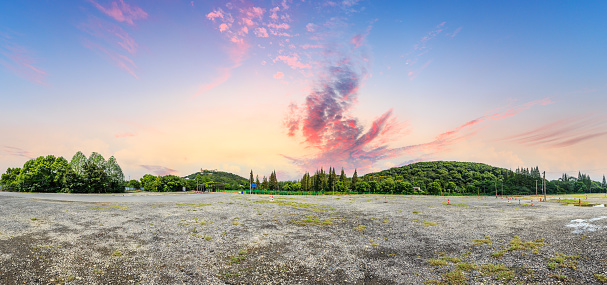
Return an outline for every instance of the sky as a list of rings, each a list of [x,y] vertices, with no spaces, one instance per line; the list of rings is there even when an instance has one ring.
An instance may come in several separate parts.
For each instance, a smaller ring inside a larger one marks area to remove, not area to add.
[[[377,1],[353,0],[195,1],[91,0],[55,1],[0,1],[0,170],[21,166],[30,159],[51,154],[69,159],[78,151],[116,157],[127,179],[137,179],[146,174],[184,176],[206,168],[248,176],[251,170],[261,178],[276,170],[279,180],[299,179],[305,171],[334,167],[351,176],[355,169],[362,174],[421,161],[441,160],[479,162],[510,169],[538,166],[550,180],[580,171],[599,181],[607,171],[607,52],[607,1]]]

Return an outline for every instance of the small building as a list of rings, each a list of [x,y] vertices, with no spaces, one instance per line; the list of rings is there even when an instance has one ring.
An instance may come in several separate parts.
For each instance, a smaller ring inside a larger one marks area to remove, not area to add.
[[[217,192],[217,190],[225,190],[225,184],[223,183],[213,182],[210,182],[202,184],[202,190],[205,192]]]

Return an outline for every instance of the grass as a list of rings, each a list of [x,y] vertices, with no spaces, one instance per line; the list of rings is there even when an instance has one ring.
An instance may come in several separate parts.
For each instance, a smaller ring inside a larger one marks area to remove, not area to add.
[[[99,269],[94,269],[91,271],[95,274],[99,274],[99,275],[103,274],[103,271]]]
[[[569,278],[565,275],[561,274],[554,274],[550,275],[550,277],[556,279],[560,281],[567,281],[568,279]]]
[[[427,227],[431,226],[435,226],[438,224],[434,222],[423,222],[424,226]]]
[[[442,259],[431,259],[427,262],[432,266],[446,266],[448,264],[446,260]]]
[[[571,269],[575,270],[577,265],[577,259],[579,259],[579,255],[566,255],[556,252],[554,258],[553,256],[550,260],[551,262],[547,264],[547,267],[552,270],[553,270],[559,267],[571,268]]]
[[[478,267],[471,263],[467,263],[463,262],[462,263],[458,263],[456,266],[458,270],[465,271],[472,271],[478,269],[476,268]]]
[[[91,208],[94,210],[109,209],[127,209],[125,208],[124,208],[119,205],[115,205],[111,206],[99,207],[95,207]]]
[[[36,218],[30,218],[31,221],[35,221],[39,219]]]
[[[111,256],[116,257],[122,257],[123,255],[123,253],[121,251],[117,250],[114,252],[113,252]]]
[[[594,274],[595,278],[596,277],[599,282],[603,283],[607,283],[607,277],[605,275],[599,274]]]
[[[486,236],[482,239],[473,239],[473,244],[478,246],[478,245],[482,246],[485,245],[489,245],[493,242],[492,241],[491,237],[487,236]]]
[[[233,221],[232,224],[235,225],[239,225],[239,222],[237,221]]]
[[[311,211],[316,212],[319,210],[315,207],[316,205],[304,203],[295,202],[278,200],[272,201],[263,200],[259,200],[254,202],[255,203],[269,203],[278,204],[282,206],[286,206],[289,208],[299,208],[311,210]]]
[[[443,204],[448,206],[463,207],[468,207],[468,205],[464,204]]]
[[[416,211],[418,210],[411,212],[415,214],[421,213],[419,212],[421,211]]]
[[[506,252],[513,251],[517,251],[524,250],[526,251],[531,250],[535,254],[539,254],[539,248],[545,245],[544,239],[538,239],[534,241],[530,241],[524,242],[519,236],[515,236],[509,243],[509,247],[498,251],[491,254],[491,256],[495,258],[499,258],[503,257]]]
[[[212,237],[210,236],[205,236],[204,239],[208,241],[212,240]]]
[[[203,220],[199,221],[197,217],[196,219],[195,217],[194,222],[201,225],[206,225],[206,221]]]
[[[247,257],[248,251],[245,249],[241,249],[238,251],[238,255],[230,257],[229,265],[236,264],[238,264],[247,259]]]
[[[181,206],[186,206],[201,207],[210,205],[212,204],[203,204],[187,203],[179,203],[176,205]]]
[[[377,247],[379,245],[372,240],[369,241],[373,247]]]
[[[362,225],[359,225],[353,228],[359,231],[363,231],[367,230],[367,227],[366,226],[361,224]]]
[[[307,217],[300,220],[299,221],[291,220],[288,222],[292,222],[298,225],[307,226],[329,225],[334,225],[333,220],[340,220],[344,221],[346,219],[342,217],[333,217],[327,218],[323,221],[319,219],[315,216],[307,216]]]
[[[464,285],[469,283],[467,278],[462,271],[458,270],[457,270],[447,272],[443,275],[443,279],[442,281],[436,280],[427,280],[423,283],[426,284],[445,285],[449,284],[454,285]]]
[[[513,279],[515,274],[515,272],[509,269],[505,265],[501,264],[486,264],[481,266],[481,273],[486,276],[493,276],[498,280],[504,280],[509,281]]]

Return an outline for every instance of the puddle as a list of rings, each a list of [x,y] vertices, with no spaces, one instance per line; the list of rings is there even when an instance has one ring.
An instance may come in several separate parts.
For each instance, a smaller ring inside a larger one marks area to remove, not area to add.
[[[574,229],[573,233],[594,232],[603,228],[605,227],[603,226],[592,224],[592,222],[600,220],[605,219],[607,218],[607,216],[603,216],[599,217],[590,219],[578,219],[572,220],[565,226],[574,228]]]

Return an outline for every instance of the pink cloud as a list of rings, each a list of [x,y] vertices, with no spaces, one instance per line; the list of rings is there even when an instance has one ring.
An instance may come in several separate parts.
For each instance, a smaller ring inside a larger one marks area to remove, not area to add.
[[[223,20],[224,16],[223,12],[219,7],[218,9],[211,12],[206,15],[206,17],[210,20],[214,21],[217,18],[222,18]]]
[[[292,56],[277,56],[274,60],[274,62],[278,61],[282,61],[294,69],[299,68],[299,69],[310,68],[310,65],[301,63],[299,58],[297,54],[296,54]]]
[[[133,26],[135,20],[143,19],[147,18],[148,14],[142,9],[136,6],[131,6],[127,4],[122,0],[117,2],[113,0],[109,7],[104,7],[93,0],[89,0],[95,7],[105,14],[111,17],[119,22],[125,22]]]
[[[177,175],[178,173],[176,170],[161,166],[155,165],[138,165],[141,167],[153,173],[154,175],[159,176],[163,176],[171,174],[172,175]]]
[[[31,51],[24,47],[14,42],[14,37],[8,34],[0,33],[0,64],[15,74],[31,82],[42,85],[46,85],[45,81],[47,74],[45,71],[35,65],[35,61]]]
[[[315,32],[317,27],[316,25],[312,23],[308,23],[306,26],[306,30],[309,32]]]
[[[137,135],[133,133],[118,133],[113,136],[116,138],[133,137]]]
[[[284,77],[284,74],[282,72],[278,72],[272,76],[276,79],[280,79]]]
[[[607,135],[605,129],[607,126],[607,119],[603,116],[586,115],[584,116],[571,117],[546,124],[538,128],[512,136],[500,140],[511,141],[530,146],[538,146],[546,148],[558,148],[571,146],[586,141],[601,137]]]
[[[229,26],[225,23],[221,23],[223,24],[220,24],[219,28],[220,32],[228,31],[229,30]]]
[[[463,27],[459,27],[452,33],[448,35],[452,38],[453,38],[459,34],[461,32],[462,28]]]
[[[355,49],[360,47],[361,46],[363,41],[364,41],[365,36],[362,34],[358,34],[352,38],[351,43],[354,47]]]
[[[4,146],[3,149],[4,152],[10,155],[28,158],[30,159],[34,158],[33,154],[31,152],[24,150],[20,148],[8,146]]]
[[[436,29],[430,32],[420,40],[418,44],[415,45],[415,49],[418,50],[422,50],[426,48],[426,46],[427,42],[433,39],[437,36],[444,30],[444,26],[447,22],[443,22],[436,26]]]
[[[269,36],[266,29],[264,28],[256,28],[254,32],[257,37],[261,37],[266,38]]]
[[[103,40],[103,41],[121,48],[132,54],[136,53],[138,45],[134,39],[125,31],[120,27],[114,24],[105,22],[93,17],[91,17],[87,23],[84,23],[78,26],[78,28],[97,38]]]
[[[290,27],[291,26],[286,23],[282,23],[278,24],[271,23],[267,25],[269,26],[267,27],[274,29],[289,29]]]

